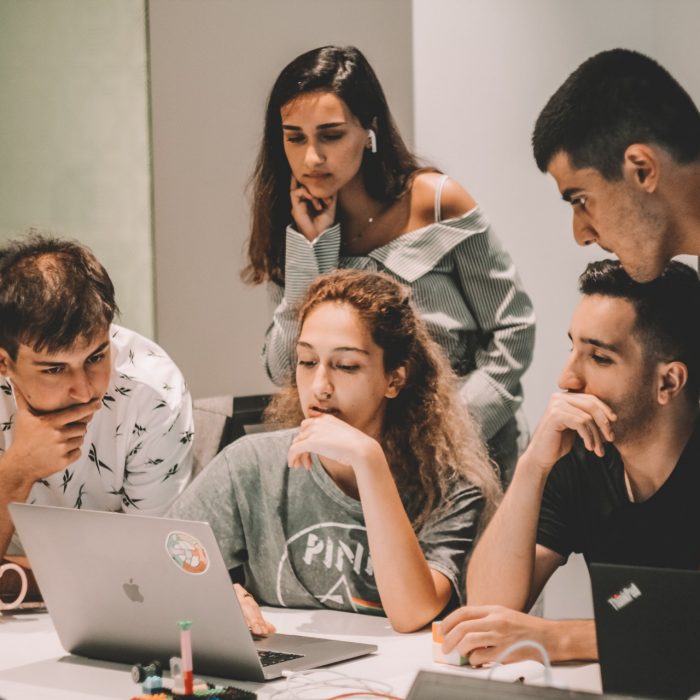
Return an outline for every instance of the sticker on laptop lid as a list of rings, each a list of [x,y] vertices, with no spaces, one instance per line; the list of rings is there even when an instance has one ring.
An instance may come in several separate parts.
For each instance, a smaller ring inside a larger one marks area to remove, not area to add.
[[[641,596],[642,592],[634,582],[632,582],[624,587],[618,592],[612,595],[607,602],[617,611],[618,611],[625,607]]]
[[[203,574],[209,567],[209,557],[205,548],[199,540],[191,534],[180,531],[173,531],[168,534],[166,540],[166,550],[169,556],[178,568],[189,574]]]

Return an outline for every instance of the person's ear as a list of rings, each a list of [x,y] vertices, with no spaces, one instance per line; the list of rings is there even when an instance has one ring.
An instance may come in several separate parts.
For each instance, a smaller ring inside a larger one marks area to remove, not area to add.
[[[660,175],[660,158],[656,148],[647,144],[631,144],[626,148],[623,158],[623,177],[647,193],[652,193],[657,189]]]
[[[677,361],[659,364],[658,377],[657,400],[659,404],[663,406],[668,405],[679,396],[687,383],[688,379],[688,371],[687,367],[683,362]]]
[[[396,398],[405,385],[406,384],[407,374],[405,366],[401,366],[390,373],[388,387],[384,397],[391,399]]]
[[[10,368],[12,362],[9,353],[2,347],[0,347],[0,375],[7,376],[9,372]]]

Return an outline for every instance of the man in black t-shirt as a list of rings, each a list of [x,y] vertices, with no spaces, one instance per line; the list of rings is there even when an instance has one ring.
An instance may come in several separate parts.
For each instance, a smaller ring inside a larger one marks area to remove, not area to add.
[[[525,614],[549,578],[572,552],[581,552],[587,561],[693,569],[700,569],[700,425],[697,418],[700,389],[700,282],[693,269],[674,261],[660,278],[644,285],[633,281],[616,260],[591,263],[578,281],[583,297],[574,313],[569,334],[573,349],[558,383],[564,391],[553,395],[528,448],[519,461],[507,494],[472,554],[467,581],[468,604],[443,621],[444,651],[456,649],[474,665],[486,664],[515,641],[527,639],[543,643],[553,661],[598,658],[593,620],[546,620]]]

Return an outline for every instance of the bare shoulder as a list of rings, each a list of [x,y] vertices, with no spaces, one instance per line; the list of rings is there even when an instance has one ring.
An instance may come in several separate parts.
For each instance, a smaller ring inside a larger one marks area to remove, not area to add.
[[[434,222],[435,208],[435,195],[440,182],[444,176],[439,172],[421,172],[413,178],[411,193],[411,217],[425,224]],[[449,177],[443,187],[441,195],[441,219],[447,219],[461,216],[475,207],[477,203],[470,194],[457,182]]]

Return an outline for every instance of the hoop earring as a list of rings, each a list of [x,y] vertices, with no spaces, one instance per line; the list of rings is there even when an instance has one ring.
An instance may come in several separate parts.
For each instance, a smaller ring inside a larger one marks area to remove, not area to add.
[[[368,132],[369,144],[369,148],[372,153],[377,153],[377,139],[375,131],[373,129],[369,129]]]

